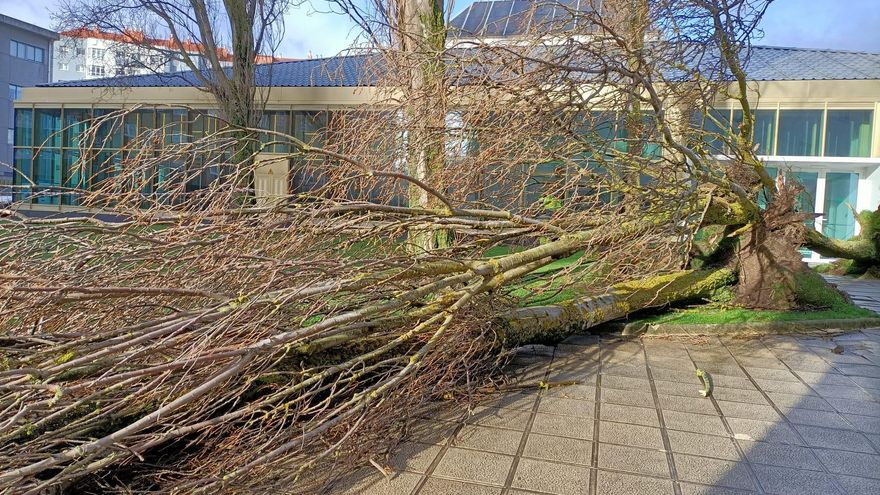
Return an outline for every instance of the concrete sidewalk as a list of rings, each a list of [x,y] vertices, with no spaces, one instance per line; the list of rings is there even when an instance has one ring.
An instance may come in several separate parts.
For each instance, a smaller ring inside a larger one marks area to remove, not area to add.
[[[415,425],[415,435],[390,459],[395,474],[389,481],[367,468],[359,481],[338,488],[340,493],[414,495],[635,494],[673,494],[677,495],[757,493],[788,494],[880,494],[880,330],[863,330],[829,339],[779,336],[756,338],[647,338],[635,341],[586,335],[572,337],[556,347],[532,346],[522,350],[508,371],[523,384],[575,381],[574,385],[507,393],[466,413],[449,411]],[[698,366],[714,375],[715,391],[711,398],[700,397],[701,384],[693,372]],[[856,284],[860,303],[867,305],[876,297],[880,302],[880,283]]]

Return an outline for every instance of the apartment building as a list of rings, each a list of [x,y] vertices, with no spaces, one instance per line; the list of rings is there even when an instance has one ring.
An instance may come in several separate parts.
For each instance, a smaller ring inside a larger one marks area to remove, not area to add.
[[[0,140],[0,183],[9,183],[12,177],[12,169],[7,165],[12,163],[13,125],[13,102],[21,98],[23,89],[51,81],[52,67],[52,42],[58,39],[58,33],[0,14],[0,118],[4,123],[0,129],[2,133]]]

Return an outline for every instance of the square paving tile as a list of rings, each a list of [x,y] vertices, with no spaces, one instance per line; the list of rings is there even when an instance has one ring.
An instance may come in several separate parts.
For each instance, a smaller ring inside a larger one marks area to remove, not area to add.
[[[655,380],[659,381],[663,381],[683,383],[699,383],[696,377],[694,370],[685,371],[683,370],[673,370],[660,368],[656,369],[652,368],[652,375]]]
[[[601,405],[600,410],[600,419],[607,421],[611,421],[648,426],[660,427],[657,410],[653,408],[647,408],[606,403]]]
[[[577,384],[573,385],[566,385],[551,388],[544,393],[544,397],[554,397],[570,399],[593,401],[595,400],[597,387],[593,385],[586,385]]]
[[[871,400],[871,397],[860,388],[855,386],[829,385],[822,384],[812,385],[813,390],[819,395],[824,398],[836,398],[862,400]]]
[[[607,388],[611,388],[623,390],[633,390],[646,392],[650,393],[651,390],[650,383],[646,378],[635,378],[623,376],[611,375],[603,375],[601,384],[603,389]]]
[[[717,411],[710,400],[699,396],[696,389],[694,392],[695,397],[687,397],[675,396],[659,395],[661,407],[665,410],[696,413],[713,415],[717,415]]]
[[[782,495],[827,495],[839,493],[831,476],[821,472],[769,466],[758,465],[754,468],[761,484],[767,493]]]
[[[458,426],[456,423],[430,420],[417,420],[409,429],[408,439],[418,442],[436,444],[445,444],[453,435]]]
[[[601,421],[599,428],[599,441],[607,443],[612,443],[658,450],[663,448],[663,443],[659,427],[655,428],[643,426],[607,422]]]
[[[722,400],[732,402],[742,402],[763,405],[770,405],[763,394],[756,390],[750,390],[730,388],[718,388],[713,391],[713,396],[718,400]]]
[[[863,434],[855,431],[825,428],[803,425],[796,425],[795,427],[804,439],[807,445],[814,447],[834,449],[856,452],[875,453],[873,446]]]
[[[550,414],[554,414],[571,416],[583,418],[592,418],[595,414],[595,403],[591,401],[549,396],[542,398],[538,406],[538,412]]]
[[[679,479],[712,485],[712,486],[752,490],[756,489],[746,464],[741,462],[715,459],[678,454],[674,454],[675,464]]]
[[[559,495],[585,495],[589,494],[590,469],[585,467],[573,466],[532,459],[520,459],[513,478],[512,487]]]
[[[604,364],[601,371],[603,378],[603,385],[606,377],[611,376],[618,378],[632,378],[636,379],[647,380],[648,376],[646,366],[642,363],[632,366],[627,360],[626,364],[621,363],[615,364]]]
[[[835,412],[812,410],[806,409],[794,408],[784,412],[789,421],[796,424],[834,428],[841,429],[847,429],[851,427],[843,416]]]
[[[593,439],[595,421],[590,418],[557,415],[541,413],[537,413],[530,432],[549,435],[563,436],[580,439],[589,440]]]
[[[733,402],[718,400],[717,402],[724,415],[728,417],[768,421],[774,422],[782,420],[779,415],[771,406],[765,405],[744,403],[738,402]]]
[[[453,445],[490,452],[514,455],[517,451],[523,435],[520,431],[495,428],[473,425],[465,425],[458,433],[453,441]]]
[[[397,446],[389,460],[389,464],[395,472],[406,471],[417,473],[425,473],[427,469],[441,450],[441,446],[411,442],[407,442]]]
[[[770,422],[738,418],[727,418],[727,421],[733,433],[735,438],[744,440],[801,445],[803,442],[792,427],[782,422]]]
[[[429,478],[418,493],[421,495],[500,495],[503,490],[499,487],[492,487],[443,479],[433,478]]]
[[[589,466],[591,462],[593,446],[593,442],[573,438],[557,437],[537,434],[533,432],[529,436],[522,456],[550,461],[555,461]]]
[[[661,477],[669,477],[670,473],[666,453],[658,450],[650,450],[632,447],[600,443],[598,453],[598,467],[614,470]]]
[[[387,479],[379,475],[375,475],[373,470],[369,477],[350,487],[340,487],[345,493],[353,495],[397,495],[410,493],[423,476],[405,472],[396,474]]]
[[[601,395],[601,401],[614,404],[633,406],[654,408],[654,402],[653,395],[649,392],[642,391],[624,390],[603,387]]]
[[[652,495],[673,494],[672,481],[619,473],[600,470],[597,475],[597,493],[604,495]]]
[[[680,484],[682,495],[746,495],[758,492],[735,489],[725,487],[695,484],[686,482]]]
[[[755,378],[755,381],[758,385],[760,389],[766,392],[774,392],[794,394],[803,396],[812,395],[818,395],[810,387],[799,382],[783,381],[772,379],[767,379]]]
[[[778,408],[784,412],[793,408],[810,409],[828,411],[834,411],[833,407],[823,398],[816,396],[803,396],[794,394],[774,393],[767,393],[771,400]]]
[[[702,387],[702,386],[698,380],[693,380],[678,382],[654,380],[655,385],[658,395],[665,395],[689,397],[694,397]]]
[[[539,394],[535,391],[522,392],[504,393],[505,394],[484,401],[481,405],[489,407],[523,410],[532,410]]]
[[[473,414],[465,418],[465,423],[486,426],[524,431],[532,414],[528,411],[482,407],[477,407],[473,409]]]
[[[740,458],[732,440],[730,438],[669,430],[667,432],[673,452],[711,457],[722,459],[738,461]]]
[[[461,481],[492,485],[503,486],[513,462],[514,457],[497,454],[462,449],[453,447],[447,450],[433,472],[433,476],[453,479]]]
[[[877,495],[880,491],[880,480],[845,476],[840,475],[836,478],[846,491],[847,495]]]
[[[712,457],[734,461],[741,460],[731,438],[699,434],[682,431],[669,430],[665,433],[669,436],[669,442],[674,452]]]
[[[838,411],[842,413],[854,414],[866,416],[872,416],[880,418],[880,402],[872,400],[864,400],[844,398],[826,398],[827,402]]]
[[[865,416],[850,414],[842,414],[857,430],[867,433],[880,434],[880,417],[870,416]]]
[[[880,479],[880,455],[847,452],[828,450],[816,449],[815,452],[817,456],[829,470],[834,473],[869,478]]]
[[[762,442],[753,442],[742,440],[736,440],[748,460],[753,463],[801,469],[822,470],[822,466],[818,461],[810,448],[796,445]]]
[[[728,436],[727,432],[719,416],[698,414],[675,411],[664,411],[663,414],[665,424],[668,429],[684,431],[706,434]]]

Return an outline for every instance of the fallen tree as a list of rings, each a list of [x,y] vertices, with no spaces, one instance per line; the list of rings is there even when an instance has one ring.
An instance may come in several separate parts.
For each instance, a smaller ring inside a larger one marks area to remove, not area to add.
[[[765,3],[719,7],[714,1],[654,1],[621,31],[610,11],[571,12],[590,34],[546,50],[546,33],[528,33],[517,46],[453,40],[448,49],[429,39],[401,51],[392,43],[381,46],[383,75],[377,90],[381,112],[358,108],[329,118],[326,142],[305,142],[285,133],[222,122],[216,133],[156,147],[166,129],[149,130],[131,141],[111,173],[77,193],[82,204],[116,214],[117,222],[90,218],[27,218],[13,210],[4,212],[0,250],[4,267],[0,323],[0,487],[11,494],[49,491],[312,492],[399,438],[411,414],[442,398],[469,401],[517,344],[553,340],[638,310],[708,297],[716,289],[737,282],[740,302],[756,308],[798,308],[798,277],[806,272],[796,249],[805,243],[827,243],[802,225],[806,217],[795,210],[796,185],[772,181],[755,155],[743,57]],[[244,159],[235,150],[267,150],[279,145],[278,160],[297,160],[299,175],[317,174],[311,187],[259,206],[229,208],[242,193],[241,180],[219,180],[194,195],[185,189],[191,178],[225,169],[242,178],[255,172],[256,151]],[[720,90],[740,103],[744,116],[740,133],[710,133],[680,116],[692,110],[705,115]],[[83,152],[101,148],[101,129],[119,124],[133,107],[105,117],[85,135]],[[441,61],[449,72],[443,84],[413,84],[414,72],[427,70],[426,61]],[[530,295],[566,292],[571,296],[547,307],[526,306]],[[439,125],[434,102],[469,102]],[[379,3],[376,36],[399,24],[380,17],[398,13]],[[708,137],[723,140],[731,150],[723,161],[704,145]],[[175,181],[158,182],[168,163],[187,163]],[[643,34],[663,29],[669,38],[646,51]],[[711,231],[714,240],[700,257],[693,255],[698,237]],[[432,173],[409,174],[400,164],[427,165]],[[448,242],[423,242],[438,231]],[[762,190],[769,200],[764,209],[755,200]],[[628,108],[624,124],[612,108]],[[399,201],[416,193],[417,205]],[[394,89],[408,87],[404,102]],[[158,183],[162,193],[143,192]]]

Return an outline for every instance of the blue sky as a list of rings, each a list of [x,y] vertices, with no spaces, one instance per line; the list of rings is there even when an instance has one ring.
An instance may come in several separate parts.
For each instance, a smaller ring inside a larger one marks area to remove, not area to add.
[[[880,8],[877,0],[776,0],[769,8],[763,23],[764,38],[758,42],[766,45],[841,49],[880,52]],[[345,49],[353,39],[352,24],[346,17],[330,13],[326,0],[312,0],[290,12],[286,17],[286,34],[278,55],[290,57],[304,57],[309,53],[322,56],[331,56]],[[57,0],[0,0],[0,13],[24,20],[40,26],[52,28],[49,12]],[[453,12],[458,13],[469,5],[474,0],[460,0],[454,4]]]

